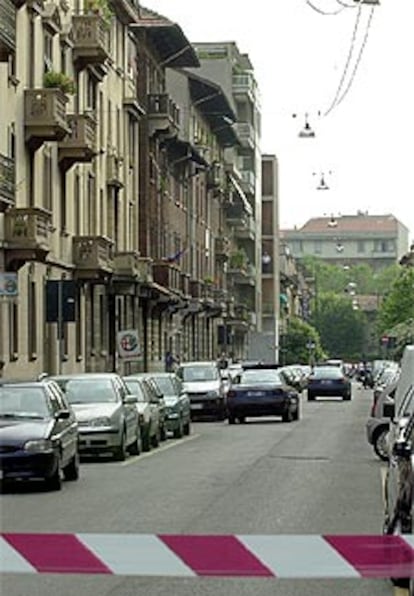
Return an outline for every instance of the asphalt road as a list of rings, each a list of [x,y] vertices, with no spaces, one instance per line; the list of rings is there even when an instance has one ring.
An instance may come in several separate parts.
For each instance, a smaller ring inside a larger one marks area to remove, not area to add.
[[[380,533],[382,519],[381,482],[381,464],[365,440],[365,422],[372,392],[355,389],[353,402],[329,401],[303,402],[301,421],[288,424],[269,419],[251,421],[244,425],[229,426],[225,423],[195,423],[191,437],[179,441],[170,440],[148,454],[130,458],[124,463],[91,461],[82,463],[80,481],[65,484],[60,494],[24,487],[8,490],[0,496],[1,531],[18,532],[37,532],[253,534],[319,534]],[[73,575],[5,575],[0,578],[0,593],[9,596],[148,596],[324,596],[335,592],[335,596],[391,596],[391,585],[385,580],[184,579]]]

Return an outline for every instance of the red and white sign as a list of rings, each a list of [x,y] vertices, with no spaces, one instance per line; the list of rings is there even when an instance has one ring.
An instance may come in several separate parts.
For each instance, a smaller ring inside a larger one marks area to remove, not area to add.
[[[117,349],[119,357],[122,359],[132,360],[137,359],[141,356],[141,350],[138,330],[133,329],[129,330],[119,331],[117,335]]]

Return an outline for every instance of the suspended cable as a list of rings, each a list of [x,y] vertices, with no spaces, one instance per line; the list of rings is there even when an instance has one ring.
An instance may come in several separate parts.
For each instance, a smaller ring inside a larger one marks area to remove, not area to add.
[[[353,32],[350,47],[344,69],[343,73],[341,78],[334,98],[331,104],[324,114],[325,117],[332,111],[335,106],[338,99],[341,93],[343,85],[347,75],[349,66],[351,62],[353,53],[361,15],[362,11],[360,6],[358,12],[356,19]]]
[[[362,43],[360,51],[349,81],[344,91],[340,97],[337,102],[336,107],[340,105],[345,98],[349,91],[352,85],[362,58],[362,57],[368,38],[374,12],[374,8],[372,8],[369,18],[363,42]]]
[[[344,6],[336,10],[331,12],[327,12],[320,9],[309,0],[305,0],[306,3],[315,11],[325,16],[332,16],[336,15],[340,13],[344,10]]]

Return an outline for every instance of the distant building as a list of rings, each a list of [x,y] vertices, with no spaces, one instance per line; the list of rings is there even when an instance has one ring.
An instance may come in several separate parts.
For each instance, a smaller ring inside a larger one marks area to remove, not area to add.
[[[407,227],[391,214],[381,215],[370,215],[359,211],[356,215],[344,215],[336,217],[324,217],[312,218],[300,228],[281,231],[282,238],[288,245],[294,257],[299,259],[309,255],[316,257],[333,264],[344,265],[368,264],[375,269],[380,269],[393,264],[397,264],[403,255],[407,252],[409,244],[409,232]]]

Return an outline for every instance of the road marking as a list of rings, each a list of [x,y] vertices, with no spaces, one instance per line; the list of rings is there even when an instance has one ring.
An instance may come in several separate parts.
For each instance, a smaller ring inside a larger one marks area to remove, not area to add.
[[[174,440],[176,441],[170,441],[164,446],[159,447],[152,450],[148,452],[142,453],[139,455],[128,458],[128,460],[122,463],[121,466],[128,466],[143,460],[144,459],[158,454],[177,446],[182,445],[188,442],[196,439],[200,437],[200,434],[194,434],[185,438]]]

